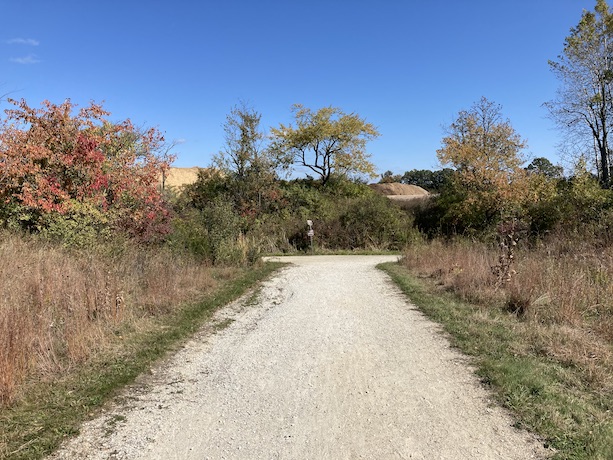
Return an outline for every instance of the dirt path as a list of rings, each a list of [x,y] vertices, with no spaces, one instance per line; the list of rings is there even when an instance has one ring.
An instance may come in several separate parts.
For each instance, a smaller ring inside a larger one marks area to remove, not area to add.
[[[204,331],[167,362],[125,393],[103,416],[83,426],[82,433],[53,458],[66,459],[321,459],[518,459],[541,458],[544,452],[534,437],[511,428],[512,420],[501,410],[492,405],[487,393],[479,384],[461,355],[451,349],[436,325],[425,319],[374,265],[395,258],[388,256],[320,256],[283,259],[295,263],[263,286],[257,301],[244,299],[217,314],[217,322],[233,321],[228,327],[216,333]]]

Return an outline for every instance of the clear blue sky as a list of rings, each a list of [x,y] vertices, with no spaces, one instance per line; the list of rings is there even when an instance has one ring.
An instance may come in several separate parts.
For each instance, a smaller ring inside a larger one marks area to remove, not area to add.
[[[178,140],[176,166],[208,166],[212,155],[224,146],[222,125],[229,110],[242,99],[261,112],[263,129],[291,122],[290,106],[297,102],[314,109],[330,105],[359,114],[378,127],[382,136],[368,146],[379,172],[437,168],[436,151],[444,134],[443,127],[450,124],[461,109],[468,108],[482,96],[500,104],[518,133],[528,141],[528,153],[558,162],[557,149],[561,137],[541,105],[554,97],[558,83],[549,70],[548,60],[558,57],[570,28],[576,26],[584,9],[593,10],[596,0],[270,0],[168,1],[0,0],[0,94],[10,92],[13,98],[24,98],[37,108],[45,98],[57,104],[68,98],[82,106],[92,100],[102,103],[116,121],[129,118],[139,125],[156,126],[171,140]]]

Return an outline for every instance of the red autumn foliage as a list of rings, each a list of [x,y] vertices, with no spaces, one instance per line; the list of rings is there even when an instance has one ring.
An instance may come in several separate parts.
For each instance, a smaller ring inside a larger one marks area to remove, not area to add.
[[[67,214],[77,206],[85,205],[109,214],[116,228],[139,240],[149,242],[164,236],[169,230],[169,210],[157,185],[162,172],[169,168],[172,157],[159,153],[164,145],[164,138],[156,128],[142,132],[128,120],[118,123],[107,121],[110,114],[95,102],[75,113],[76,106],[68,100],[59,105],[44,101],[40,109],[30,108],[24,100],[18,101],[8,99],[15,107],[5,111],[6,117],[0,124],[0,205],[5,216],[20,213],[19,221],[29,229],[35,229],[40,221],[40,217],[50,213]]]

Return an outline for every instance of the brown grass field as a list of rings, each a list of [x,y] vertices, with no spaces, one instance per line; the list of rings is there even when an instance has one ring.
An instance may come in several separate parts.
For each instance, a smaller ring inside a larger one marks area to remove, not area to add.
[[[0,299],[0,406],[9,403],[19,396],[21,383],[30,376],[45,379],[60,375],[105,347],[127,325],[138,327],[139,322],[203,295],[217,285],[218,270],[194,260],[178,257],[166,251],[148,251],[129,247],[121,249],[115,254],[98,253],[94,251],[74,253],[53,245],[8,234],[0,234],[0,291],[3,295]]]
[[[613,249],[599,250],[577,247],[572,249],[560,239],[561,243],[533,250],[519,250],[514,256],[510,278],[501,285],[493,273],[500,262],[501,253],[491,246],[463,242],[444,244],[438,242],[411,248],[406,253],[402,263],[421,276],[434,279],[441,289],[452,291],[464,299],[487,308],[498,308],[518,317],[533,333],[532,340],[525,344],[526,350],[516,350],[521,353],[531,350],[582,370],[587,384],[597,391],[607,393],[613,392],[613,282]]]

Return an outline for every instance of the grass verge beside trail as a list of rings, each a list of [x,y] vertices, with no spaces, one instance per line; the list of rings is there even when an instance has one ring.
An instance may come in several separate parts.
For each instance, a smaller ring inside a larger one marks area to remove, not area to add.
[[[32,385],[23,399],[16,404],[0,412],[0,458],[23,460],[39,459],[55,450],[66,437],[76,434],[82,422],[92,417],[100,406],[152,365],[155,361],[171,351],[201,328],[216,310],[234,300],[285,264],[269,262],[257,268],[240,273],[239,277],[228,280],[199,303],[188,304],[173,313],[153,322],[152,327],[136,331],[122,331],[121,346],[116,348],[114,353],[106,353],[90,360],[87,364],[64,377],[59,381]]]
[[[488,309],[463,302],[452,294],[436,288],[432,282],[415,277],[405,268],[394,262],[379,265],[420,310],[433,320],[441,324],[450,335],[450,341],[464,353],[472,357],[478,373],[483,382],[491,388],[500,402],[515,414],[517,428],[524,428],[539,434],[551,450],[555,459],[601,460],[613,459],[613,403],[607,395],[590,390],[580,370],[572,366],[562,364],[537,351],[525,352],[535,332],[530,330],[530,324],[519,320],[514,316],[495,308]]]

